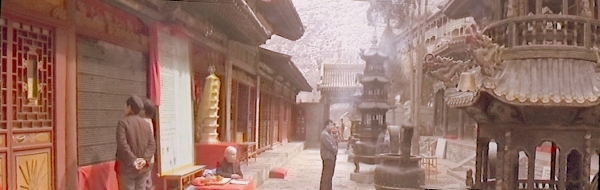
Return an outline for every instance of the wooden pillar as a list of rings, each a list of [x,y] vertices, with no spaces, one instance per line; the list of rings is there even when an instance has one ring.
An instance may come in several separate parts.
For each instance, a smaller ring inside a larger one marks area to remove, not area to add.
[[[600,18],[600,0],[596,0],[595,6],[596,4],[596,10],[592,10],[592,11],[596,11],[597,12],[593,15],[596,15],[595,19]]]
[[[551,159],[550,166],[551,164],[550,175],[550,180],[555,180],[556,178],[556,159],[557,161],[556,154],[557,148],[555,143],[553,142],[552,141],[551,154]]]
[[[512,137],[511,132],[507,131],[504,136],[505,141],[504,150],[503,164],[504,164],[502,168],[503,172],[503,176],[502,177],[503,183],[507,188],[514,187],[514,176],[513,178],[514,172],[514,165],[515,163],[513,158],[515,154],[513,150],[512,143]]]
[[[232,71],[233,67],[232,62],[233,61],[231,52],[231,47],[228,47],[228,51],[225,63],[225,78],[224,82],[225,92],[225,107],[224,114],[223,118],[223,122],[225,129],[224,139],[223,140],[227,142],[231,142],[232,131],[231,120],[231,114],[232,86]],[[229,42],[229,46],[233,45]]]
[[[591,165],[592,147],[593,149],[592,144],[591,133],[588,131],[586,135],[584,137],[585,145],[583,153],[583,162],[582,166],[583,168],[582,177],[583,185],[583,189],[589,189],[591,185],[591,180],[590,182],[589,176],[591,176]]]
[[[562,0],[562,14],[565,15],[569,15],[568,9],[569,3],[568,5],[568,0]],[[579,2],[574,2],[577,3]],[[556,12],[555,14],[557,14]]]
[[[481,138],[477,138],[476,143],[476,154],[475,179],[474,188],[481,188],[482,186],[482,178],[483,158],[483,145],[482,140]]]
[[[55,185],[61,189],[77,189],[78,181],[78,160],[77,137],[77,60],[77,38],[75,26],[76,10],[76,0],[66,0],[67,10],[67,16],[69,23],[69,27],[66,31],[67,35],[65,43],[67,48],[66,61],[66,103],[66,125],[65,130],[66,158],[65,160],[66,164],[65,173],[66,183],[63,185]]]
[[[559,154],[559,170],[558,185],[558,189],[565,189],[566,187],[566,179],[567,181],[566,172],[566,165],[567,167],[566,159],[567,151],[561,150]]]
[[[528,153],[529,151],[528,160],[528,167],[527,184],[527,188],[528,190],[532,190],[534,189],[535,171],[536,152],[536,147],[534,146],[535,147],[530,147]]]
[[[256,142],[255,146],[255,150],[258,150],[259,146],[260,136],[259,130],[260,126],[260,114],[261,90],[261,78],[258,65],[257,63],[256,87],[255,108],[255,119],[254,123],[255,127],[254,129],[255,141]]]
[[[464,117],[465,117],[464,110],[460,109],[458,111],[459,122],[458,120],[458,138],[460,139],[464,139],[465,120]]]
[[[331,119],[330,116],[330,109],[331,105],[329,97],[325,97],[324,113],[325,117],[324,116],[325,120],[324,121],[319,124],[324,124],[327,120]],[[319,131],[322,130],[321,128]],[[322,126],[323,125],[319,126],[322,127]]]
[[[504,172],[504,166],[505,148],[505,142],[499,141],[498,140],[496,141],[497,145],[496,164],[495,166],[491,166],[496,168],[495,173],[496,171],[495,177],[496,181],[503,179]]]
[[[443,109],[442,119],[443,133],[444,138],[447,134],[448,135],[449,126],[448,125],[448,114],[449,106],[446,104],[444,104],[442,109]]]
[[[486,138],[483,138],[481,144],[482,142],[482,150],[481,154],[483,155],[482,158],[482,179],[481,181],[487,186],[488,179],[489,175],[489,147],[490,139]]]

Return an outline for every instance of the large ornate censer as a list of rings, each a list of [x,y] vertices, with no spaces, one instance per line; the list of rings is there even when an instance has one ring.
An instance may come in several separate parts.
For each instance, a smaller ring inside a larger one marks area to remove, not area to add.
[[[374,185],[377,190],[396,190],[404,188],[417,188],[425,184],[425,171],[419,164],[421,157],[411,155],[411,143],[414,131],[414,127],[408,126],[403,126],[404,133],[403,131],[402,143],[400,143],[400,127],[396,126],[388,126],[388,130],[390,138],[391,153],[379,154],[378,158],[380,162],[375,169],[374,180]],[[398,154],[398,150],[401,144],[401,154]]]
[[[361,50],[361,57],[366,63],[365,69],[362,76],[360,77],[360,81],[363,85],[363,92],[359,102],[357,102],[357,107],[361,114],[361,121],[355,132],[358,139],[354,146],[354,163],[356,167],[355,172],[359,172],[360,168],[358,163],[364,163],[372,165],[376,164],[377,151],[377,139],[380,134],[386,130],[386,113],[391,107],[387,100],[387,92],[384,86],[389,83],[389,79],[385,75],[384,63],[388,60],[388,56],[381,52],[377,46],[377,41],[374,37],[372,45],[368,50]]]

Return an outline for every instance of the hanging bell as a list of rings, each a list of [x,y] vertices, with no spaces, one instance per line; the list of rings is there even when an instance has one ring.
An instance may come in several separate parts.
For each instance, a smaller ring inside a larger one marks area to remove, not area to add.
[[[470,72],[464,72],[462,73],[461,73],[457,89],[458,89],[459,92],[473,92],[477,91],[477,87],[476,85],[474,73]]]

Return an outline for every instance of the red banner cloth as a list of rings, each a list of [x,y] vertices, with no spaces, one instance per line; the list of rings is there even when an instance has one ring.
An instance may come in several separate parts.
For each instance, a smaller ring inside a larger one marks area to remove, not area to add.
[[[195,144],[195,165],[205,165],[207,169],[215,169],[217,162],[221,161],[224,157],[225,149],[229,146],[235,147],[238,151],[237,152],[237,157],[239,161],[241,154],[240,147],[238,143],[230,142],[223,142],[216,144]]]
[[[118,185],[117,178],[115,170],[115,161],[109,161],[111,162],[106,162],[87,166],[79,167],[78,172],[78,190],[105,190],[118,189]]]
[[[217,185],[199,186],[195,186],[195,189],[198,190],[255,190],[254,183],[252,179],[249,184],[243,185],[231,184],[221,185]]]
[[[150,43],[149,52],[149,61],[148,66],[149,70],[148,77],[148,91],[149,89],[148,95],[150,99],[156,106],[160,106],[160,98],[161,94],[160,87],[161,87],[160,80],[160,67],[158,55],[158,32],[160,25],[159,23],[155,23],[150,26],[149,33],[149,45]]]

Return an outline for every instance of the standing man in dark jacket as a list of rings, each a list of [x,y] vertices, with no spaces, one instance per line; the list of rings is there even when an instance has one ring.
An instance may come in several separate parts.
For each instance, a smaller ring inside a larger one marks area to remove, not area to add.
[[[332,190],[332,179],[334,174],[336,161],[338,150],[338,143],[334,136],[331,132],[334,130],[334,126],[332,120],[328,120],[325,124],[325,128],[321,134],[320,139],[320,153],[322,160],[323,165],[320,183],[320,190]]]
[[[150,166],[151,160],[155,153],[156,147],[151,125],[138,115],[140,110],[144,108],[142,99],[134,95],[132,95],[127,99],[124,111],[125,111],[125,117],[118,122],[116,138],[117,142],[116,162],[117,166],[117,174],[120,190],[146,190],[147,182],[150,177]]]

